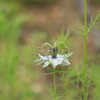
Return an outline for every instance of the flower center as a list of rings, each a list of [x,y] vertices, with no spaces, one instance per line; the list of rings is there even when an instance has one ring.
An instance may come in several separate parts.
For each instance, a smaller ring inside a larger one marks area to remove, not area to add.
[[[53,58],[56,58],[58,52],[58,48],[56,47],[52,48],[50,48],[50,53]]]

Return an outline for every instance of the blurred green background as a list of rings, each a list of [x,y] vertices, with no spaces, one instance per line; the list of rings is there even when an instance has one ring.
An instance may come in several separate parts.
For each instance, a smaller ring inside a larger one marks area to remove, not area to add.
[[[82,22],[83,18],[83,17],[80,10],[81,6],[79,0],[76,0],[76,2],[72,0],[17,0],[0,0],[0,100],[50,100],[49,97],[50,94],[47,92],[43,81],[47,81],[47,84],[51,84],[52,78],[41,74],[47,72],[45,69],[42,69],[42,66],[37,66],[34,62],[37,58],[36,59],[36,54],[41,52],[41,50],[37,48],[40,47],[44,42],[48,42],[52,44],[56,41],[58,41],[65,42],[68,47],[70,47],[74,54],[71,62],[74,67],[73,72],[81,68],[81,64],[83,53],[83,40],[80,34],[75,33],[72,29],[73,26],[80,28],[80,24],[79,24],[75,15],[74,10],[79,17]],[[94,36],[90,35],[89,36],[90,41],[91,42],[87,43],[88,51],[88,71],[90,80],[91,87],[93,87],[88,90],[89,92],[89,97],[88,95],[89,100],[99,100],[100,96],[99,97],[100,91],[100,82],[99,78],[100,74],[100,59],[99,55],[100,51],[99,52],[100,45],[97,45],[100,41],[94,41],[98,39],[92,37]],[[73,79],[78,76],[80,72],[79,71],[78,75],[72,76],[74,75],[66,75],[68,76],[64,78],[66,79],[61,78],[60,81],[62,80],[66,80],[66,82],[62,84],[66,86],[68,82],[72,81],[72,83],[68,85],[67,86],[70,91],[67,90],[65,100],[79,100],[80,94],[79,95],[80,90],[75,88],[77,86]],[[94,16],[96,13],[100,8],[100,1],[98,0],[91,0],[90,4],[91,6],[90,10],[91,8],[94,12]],[[65,48],[62,46],[58,46],[62,49]],[[44,50],[47,50],[47,47],[44,47]],[[81,74],[79,78],[81,79]],[[71,30],[68,29],[71,28]],[[79,4],[78,6],[76,5]],[[81,87],[80,85],[78,86]],[[80,80],[79,83],[80,84]]]

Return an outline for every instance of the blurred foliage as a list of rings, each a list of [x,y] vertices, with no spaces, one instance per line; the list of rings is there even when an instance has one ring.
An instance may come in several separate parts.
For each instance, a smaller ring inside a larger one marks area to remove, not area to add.
[[[20,34],[20,28],[22,27],[20,27],[25,19],[24,16],[18,15],[16,15],[16,13],[13,8],[6,5],[1,5],[0,8],[1,8],[0,11],[0,38],[2,39],[6,39],[7,41],[12,40],[18,39],[18,38]]]
[[[16,7],[14,10],[14,5],[4,4],[5,3],[0,3],[0,99],[3,100],[29,100],[30,97],[30,100],[36,99],[34,98],[39,98],[40,96],[40,95],[31,90],[30,87],[29,83],[26,82],[21,79],[20,70],[19,66],[21,66],[20,63],[20,56],[19,41],[18,41],[21,34],[22,25],[26,19],[24,16],[18,14],[16,10]],[[25,70],[25,69],[26,68],[22,69]]]
[[[96,6],[100,6],[100,0],[90,0],[90,4],[91,3]]]
[[[57,1],[59,0],[20,0],[22,1],[18,0],[10,0],[8,1],[13,1],[24,2],[22,3],[27,2],[34,3],[39,2],[44,3],[42,2],[47,3],[51,3],[52,1],[52,3]],[[3,1],[7,1],[9,0],[5,0]]]
[[[28,8],[35,6],[40,7],[44,7],[42,8],[47,7],[51,5],[55,4],[60,0],[4,0],[4,2],[9,3],[16,3],[14,4],[18,3],[17,4],[22,6],[22,5],[26,7],[26,8],[30,7]]]

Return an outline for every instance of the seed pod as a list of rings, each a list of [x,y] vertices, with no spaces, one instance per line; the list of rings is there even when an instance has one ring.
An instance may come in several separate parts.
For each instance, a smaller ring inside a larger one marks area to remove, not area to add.
[[[50,53],[53,58],[56,58],[58,52],[58,48],[56,47],[52,48],[50,48]]]

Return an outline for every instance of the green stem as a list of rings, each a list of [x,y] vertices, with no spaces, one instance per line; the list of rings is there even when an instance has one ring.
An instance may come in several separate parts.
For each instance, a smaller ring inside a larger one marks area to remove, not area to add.
[[[86,34],[87,30],[87,0],[84,0],[84,29],[85,33],[83,34]]]
[[[86,40],[87,38],[85,34],[84,37],[84,49],[83,53],[84,51],[83,55],[84,53],[83,58],[83,66],[84,64],[83,72],[85,75],[86,71],[86,67],[87,57],[87,52],[86,48],[87,50],[86,45]]]
[[[83,66],[84,64],[83,73],[83,80],[87,79],[86,78],[85,76],[86,72],[86,68],[87,58],[87,52],[86,48],[87,50],[86,46],[86,42],[87,36],[86,37],[87,31],[87,0],[84,0],[84,48],[83,55],[84,53],[83,60]],[[82,96],[83,100],[87,100],[86,86],[85,85],[83,81],[82,84]]]
[[[54,100],[57,100],[56,88],[56,73],[53,74],[54,84]]]

